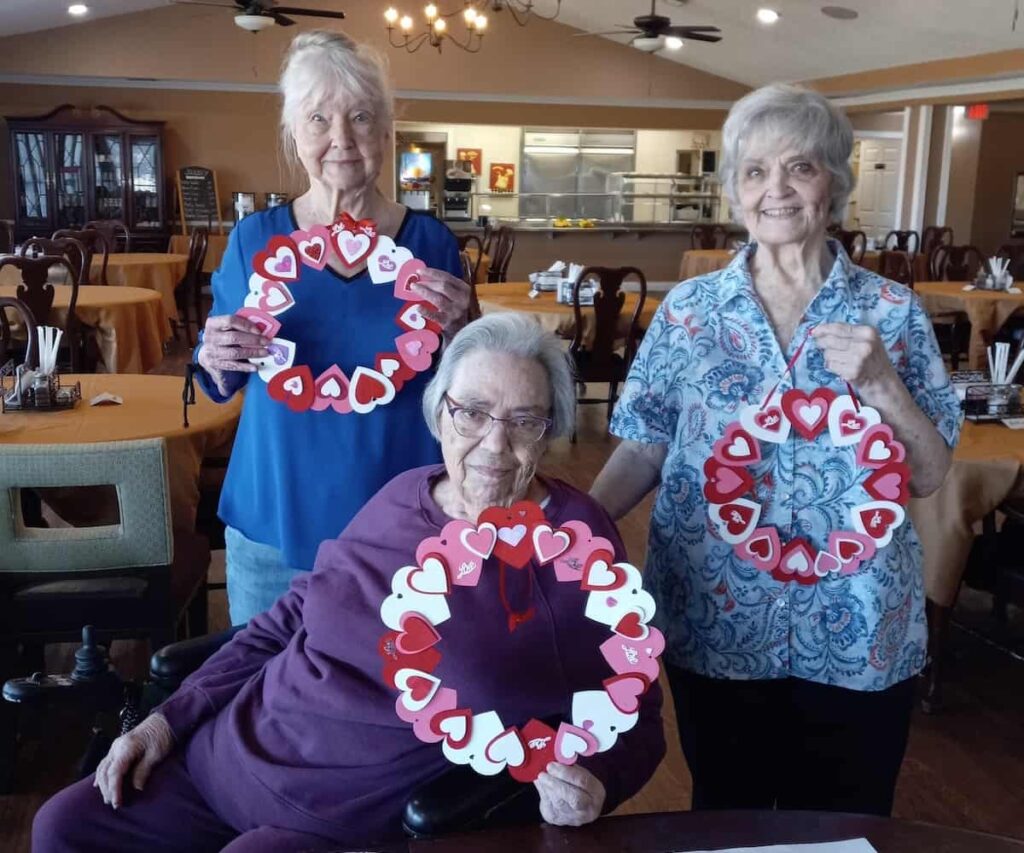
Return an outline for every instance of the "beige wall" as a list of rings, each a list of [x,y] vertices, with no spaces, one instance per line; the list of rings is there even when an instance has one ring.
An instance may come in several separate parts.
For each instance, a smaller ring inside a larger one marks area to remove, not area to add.
[[[1002,243],[1009,241],[1011,215],[1013,204],[1013,190],[1017,173],[1024,171],[1024,114],[993,112],[986,121],[972,123],[980,126],[981,133],[976,181],[977,202],[974,207],[972,222],[972,241],[988,256],[992,255]]]
[[[852,112],[848,113],[852,125],[855,131],[861,131],[868,132],[873,131],[896,132],[901,133],[903,128],[903,116],[902,111],[888,111],[886,112]]]
[[[937,105],[933,110],[930,145],[927,169],[927,186],[926,190],[923,222],[924,226],[940,224],[945,222],[938,222],[938,209],[941,192],[941,171],[947,126],[947,115],[953,108],[943,105]]]
[[[946,224],[953,229],[955,242],[959,244],[973,243],[973,220],[976,204],[988,205],[987,199],[976,200],[976,189],[982,129],[983,122],[966,120],[963,115],[963,110],[954,108],[953,113],[952,144]]]

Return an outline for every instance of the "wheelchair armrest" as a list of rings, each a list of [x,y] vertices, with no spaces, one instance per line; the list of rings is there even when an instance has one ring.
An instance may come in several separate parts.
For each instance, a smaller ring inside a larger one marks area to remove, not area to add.
[[[181,641],[165,646],[153,654],[150,664],[150,679],[162,689],[173,692],[187,676],[198,668],[245,626],[239,625],[222,632]]]
[[[519,783],[506,772],[491,776],[483,776],[466,766],[456,766],[416,788],[406,801],[402,821],[403,829],[407,835],[418,839],[464,831],[520,824],[540,823],[539,798],[534,785]]]

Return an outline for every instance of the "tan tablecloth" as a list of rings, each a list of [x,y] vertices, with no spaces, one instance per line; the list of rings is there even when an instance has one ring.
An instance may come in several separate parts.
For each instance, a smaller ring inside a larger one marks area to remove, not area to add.
[[[508,282],[478,285],[477,291],[481,312],[485,314],[506,311],[519,311],[531,314],[543,328],[563,338],[572,338],[575,330],[574,306],[556,303],[554,292],[541,293],[536,299],[528,297],[531,287],[530,282]],[[648,292],[640,317],[641,328],[648,326],[663,296]],[[638,300],[638,294],[627,292],[620,320],[622,337],[628,331],[628,324]],[[594,332],[594,310],[584,307],[583,312],[585,325],[584,340],[588,342],[592,340]]]
[[[185,274],[188,258],[187,254],[137,253],[123,253],[109,255],[107,277],[110,285],[138,287],[157,291],[161,296],[167,318],[172,318],[178,316],[173,291]],[[94,274],[98,274],[100,267],[100,261],[94,259],[92,270]]]
[[[937,282],[923,281],[915,284],[914,288],[921,298],[925,309],[930,313],[961,311],[966,313],[971,324],[971,335],[969,345],[969,365],[971,369],[987,369],[986,348],[1000,328],[1016,310],[1024,308],[1024,293],[1014,294],[1004,292],[981,290],[963,291],[966,282]]]
[[[911,501],[910,510],[924,548],[926,593],[930,599],[943,606],[951,606],[955,601],[974,534],[973,526],[1009,496],[1019,492],[1024,452],[1024,431],[1008,429],[1000,424],[977,424],[967,421],[964,425],[952,466],[943,485],[929,497]]]
[[[735,258],[735,253],[725,249],[699,250],[690,249],[683,253],[680,270],[680,280],[682,281],[726,267]]]
[[[211,273],[218,269],[227,246],[229,235],[211,234],[208,241],[207,253],[204,261],[203,272]],[[175,234],[170,236],[169,247],[169,252],[187,256],[189,251],[189,243],[190,237],[187,235]]]
[[[0,443],[31,444],[87,443],[166,437],[173,522],[176,529],[193,529],[199,496],[198,483],[201,462],[205,455],[221,450],[232,441],[241,408],[241,394],[223,406],[213,403],[201,393],[197,393],[195,406],[189,408],[189,429],[182,427],[182,378],[170,376],[106,375],[62,376],[63,385],[81,381],[83,400],[72,410],[42,413],[0,413]],[[123,398],[124,405],[90,407],[87,401],[105,390]]]
[[[163,342],[170,337],[170,328],[160,295],[154,291],[131,287],[84,286],[79,288],[76,314],[83,323],[92,327],[101,354],[103,373],[145,373],[159,365],[163,358]],[[51,320],[58,325],[65,326],[71,288],[59,285],[56,289]],[[16,286],[0,285],[0,296],[16,297]],[[8,316],[14,321],[14,312],[8,311]]]

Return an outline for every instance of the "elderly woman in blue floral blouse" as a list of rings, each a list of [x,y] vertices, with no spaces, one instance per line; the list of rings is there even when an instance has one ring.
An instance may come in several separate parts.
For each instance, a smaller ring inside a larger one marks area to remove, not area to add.
[[[852,264],[840,245],[825,236],[830,219],[840,219],[853,186],[851,126],[845,116],[820,95],[792,86],[772,84],[736,102],[723,128],[723,179],[733,208],[749,231],[752,240],[725,269],[680,283],[661,305],[632,367],[610,429],[623,439],[591,490],[616,519],[659,486],[651,522],[645,583],[657,600],[682,744],[694,779],[693,808],[799,808],[889,814],[909,729],[914,677],[926,663],[926,635],[921,546],[909,518],[901,525],[907,476],[910,495],[925,496],[940,487],[959,432],[959,409],[927,316],[910,290]],[[862,448],[832,440],[833,429],[863,429],[876,413],[893,434],[878,425],[878,455],[900,463],[883,486],[894,500],[870,503]],[[785,423],[763,406],[791,390],[797,395]],[[754,524],[766,531],[756,546],[734,547],[729,537]],[[719,467],[716,452],[747,453],[748,467]],[[828,430],[822,420],[845,394],[846,414]],[[844,532],[866,504],[870,530]],[[749,487],[746,506],[740,500],[727,518],[717,509]],[[791,558],[783,565],[772,553],[776,548]],[[741,441],[720,444],[727,434]]]

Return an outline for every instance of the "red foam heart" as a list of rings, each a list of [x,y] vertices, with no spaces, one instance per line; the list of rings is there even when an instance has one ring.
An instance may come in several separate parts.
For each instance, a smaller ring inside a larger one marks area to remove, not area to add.
[[[647,633],[647,629],[642,621],[638,612],[634,611],[630,611],[620,619],[613,629],[618,634],[633,639],[642,639]]]
[[[796,581],[802,584],[810,584],[816,582],[816,576],[813,569],[816,558],[815,550],[808,541],[801,537],[796,537],[788,542],[783,546],[779,564],[772,572],[772,576],[778,580],[785,581]]]
[[[827,426],[829,407],[836,397],[835,392],[827,388],[817,388],[809,394],[797,389],[791,389],[784,394],[782,400],[782,408],[794,428],[807,440],[814,440]]]
[[[420,281],[421,274],[428,268],[422,260],[414,258],[405,262],[399,269],[394,286],[394,294],[397,299],[413,301],[421,298],[417,291],[412,290],[412,286]]]
[[[638,674],[620,674],[604,680],[603,685],[614,706],[621,712],[625,714],[631,714],[639,711],[640,697],[648,690],[649,683],[646,678]]]
[[[422,615],[415,613],[406,613],[401,620],[402,632],[396,637],[396,647],[399,652],[408,655],[417,654],[437,644],[441,638],[433,625]]]
[[[627,578],[625,572],[614,564],[614,556],[611,551],[599,548],[595,550],[588,556],[583,568],[581,579],[581,589],[588,591],[610,591],[618,589],[625,585]]]
[[[388,380],[377,371],[369,371],[363,368],[358,368],[353,375],[350,396],[356,400],[360,405],[365,407],[380,401],[393,398],[395,390]]]
[[[315,383],[309,367],[304,365],[278,372],[270,381],[267,386],[268,395],[273,399],[285,403],[290,410],[298,413],[310,410],[315,398]]]
[[[409,331],[404,333],[395,339],[395,346],[399,356],[410,369],[416,372],[422,372],[429,369],[433,361],[432,354],[437,351],[440,345],[440,338],[436,333],[426,329]]]
[[[525,783],[533,782],[547,767],[555,758],[554,745],[556,734],[555,730],[539,720],[531,719],[521,730],[522,741],[526,747],[526,760],[521,766],[508,768],[509,774],[518,781]]]
[[[276,235],[269,240],[266,250],[257,252],[253,259],[253,267],[256,272],[265,278],[277,281],[286,281],[293,282],[299,279],[299,269],[298,250],[291,238],[280,235]]]
[[[712,450],[714,458],[726,465],[749,465],[759,462],[761,458],[760,445],[748,432],[739,425],[734,423],[728,426],[724,437],[715,442]]]
[[[256,306],[259,311],[274,315],[282,313],[294,305],[294,298],[289,290],[283,283],[264,279],[261,287],[258,301]]]
[[[399,632],[392,631],[383,636],[378,646],[378,650],[384,662],[382,676],[384,683],[393,688],[397,688],[395,681],[395,676],[399,670],[409,668],[428,673],[433,673],[441,659],[441,654],[435,647],[427,648],[414,654],[404,654],[398,648],[398,640]]]
[[[470,741],[472,734],[472,710],[460,708],[455,710],[440,712],[430,722],[430,728],[437,734],[445,737],[450,747],[454,749],[460,749]],[[455,739],[441,728],[441,723],[450,718],[463,718],[465,726],[465,732],[463,738]]]
[[[773,527],[763,527],[755,530],[750,538],[736,546],[738,555],[751,561],[755,568],[764,571],[771,571],[778,565],[781,554],[781,546],[780,539],[777,529]]]
[[[341,264],[349,269],[353,269],[361,265],[372,252],[377,242],[377,234],[353,229],[347,229],[342,225],[336,224],[331,227],[330,240],[336,256]]]
[[[433,311],[433,306],[421,301],[406,302],[396,316],[396,323],[405,330],[414,331],[428,329],[440,335],[442,329],[440,324],[424,315],[424,311],[429,312]]]
[[[435,687],[436,682],[419,675],[411,675],[406,680],[406,687],[411,699],[415,702],[419,702],[425,700],[431,693]]]
[[[878,540],[884,539],[897,520],[897,512],[885,507],[871,507],[859,510],[858,514],[861,524],[871,538]]]
[[[416,376],[416,372],[403,362],[396,353],[389,352],[387,353],[378,353],[375,362],[375,370],[388,379],[394,387],[396,393],[401,390],[405,383]]]
[[[328,259],[331,236],[327,227],[320,225],[316,225],[307,230],[298,229],[292,232],[290,236],[296,245],[301,261],[317,270],[322,270],[326,265]]]
[[[704,463],[704,472],[706,479],[703,489],[704,496],[709,503],[720,504],[725,504],[745,494],[753,488],[754,482],[750,474],[744,469],[722,464],[717,458],[709,457]]]
[[[890,427],[884,424],[880,424],[872,427],[866,431],[856,449],[856,460],[859,465],[870,468],[880,468],[892,462],[903,462],[905,458],[905,448],[903,444],[896,440]]]
[[[754,414],[754,420],[755,424],[767,433],[778,434],[782,432],[783,426],[783,412],[778,406],[772,405]]]
[[[721,507],[720,516],[724,521],[727,531],[734,536],[739,536],[749,527],[755,511],[754,508],[740,503],[729,503]]]
[[[497,532],[497,538],[492,552],[492,556],[515,568],[523,568],[533,557],[533,543],[532,538],[533,528],[545,521],[544,512],[536,503],[529,501],[520,501],[508,508],[500,507],[491,507],[483,511],[478,518],[478,524],[487,523],[493,524]]]
[[[866,492],[876,500],[884,500],[904,505],[908,503],[910,495],[909,490],[910,471],[909,466],[901,462],[892,462],[874,471],[864,480],[863,485]]]

